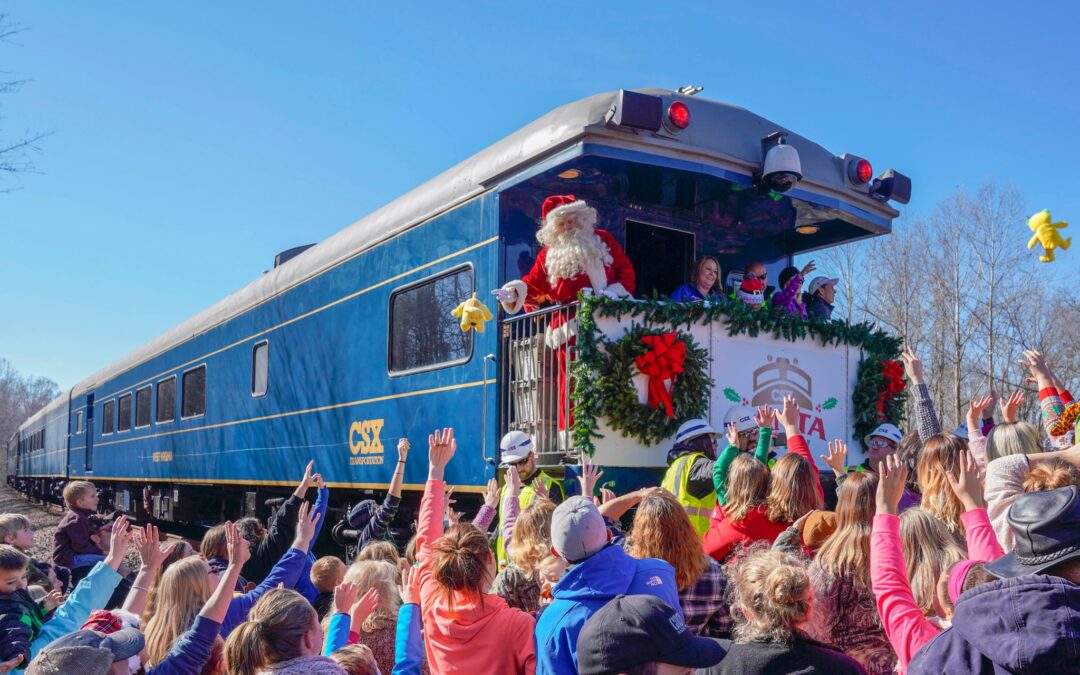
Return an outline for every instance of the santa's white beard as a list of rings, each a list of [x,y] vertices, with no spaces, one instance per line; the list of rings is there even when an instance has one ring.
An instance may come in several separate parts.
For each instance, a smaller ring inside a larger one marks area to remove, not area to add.
[[[589,267],[596,266],[602,268],[612,263],[613,259],[607,246],[592,227],[572,227],[566,230],[546,233],[545,239],[547,248],[545,268],[553,284],[562,279],[570,279],[580,274],[588,272]]]

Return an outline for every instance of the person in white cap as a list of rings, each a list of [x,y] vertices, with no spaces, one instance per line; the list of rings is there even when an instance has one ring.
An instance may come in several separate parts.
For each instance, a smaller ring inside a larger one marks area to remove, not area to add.
[[[528,433],[518,430],[506,433],[500,442],[501,458],[500,468],[508,470],[500,494],[498,510],[498,537],[496,541],[497,560],[500,567],[504,566],[507,558],[502,533],[505,515],[503,504],[509,493],[516,490],[520,511],[523,512],[532,503],[536,496],[536,484],[542,484],[550,500],[557,504],[564,499],[564,491],[560,480],[537,468],[533,438]],[[513,480],[511,472],[516,476],[518,480]]]
[[[835,287],[840,279],[818,276],[811,280],[807,290],[808,297],[806,301],[807,311],[810,318],[831,319],[835,298]]]
[[[667,458],[669,466],[660,486],[673,494],[686,511],[698,532],[703,535],[708,529],[710,516],[716,505],[716,496],[713,480],[713,470],[717,454],[716,432],[705,419],[696,418],[684,422],[677,431],[674,445],[669,451]]]

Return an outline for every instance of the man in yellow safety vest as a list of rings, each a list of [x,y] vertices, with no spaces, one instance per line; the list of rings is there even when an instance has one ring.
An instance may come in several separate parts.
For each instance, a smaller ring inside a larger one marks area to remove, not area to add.
[[[500,442],[501,456],[500,468],[517,472],[522,486],[518,495],[519,513],[524,511],[533,501],[537,494],[537,484],[542,485],[550,499],[557,505],[564,499],[564,490],[559,480],[536,468],[533,438],[523,431],[511,431],[506,434]],[[498,516],[498,537],[496,541],[497,560],[500,568],[506,564],[506,552],[502,534],[505,515],[503,503],[510,488],[509,481],[505,481],[500,491]]]
[[[661,484],[663,488],[671,492],[683,506],[698,532],[703,535],[708,530],[710,517],[717,501],[713,480],[713,470],[717,454],[716,433],[709,423],[702,419],[691,419],[680,426],[676,434],[675,443],[669,452],[667,459],[669,466]]]

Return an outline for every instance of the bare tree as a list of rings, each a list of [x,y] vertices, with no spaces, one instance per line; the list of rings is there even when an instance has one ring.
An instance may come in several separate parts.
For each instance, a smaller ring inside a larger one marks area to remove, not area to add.
[[[47,378],[22,375],[5,359],[0,358],[0,447],[6,448],[9,439],[21,423],[56,397],[60,393],[56,383]]]
[[[0,136],[0,175],[12,175],[37,171],[32,157],[40,152],[40,143],[50,132],[33,132],[25,130],[20,133],[10,134],[6,133]],[[11,44],[11,38],[25,30],[24,26],[13,21],[5,14],[0,13],[0,44]],[[29,80],[23,79],[0,79],[0,95],[14,93]],[[7,192],[14,188],[0,187],[0,192]],[[0,124],[4,121],[4,117],[0,115]]]

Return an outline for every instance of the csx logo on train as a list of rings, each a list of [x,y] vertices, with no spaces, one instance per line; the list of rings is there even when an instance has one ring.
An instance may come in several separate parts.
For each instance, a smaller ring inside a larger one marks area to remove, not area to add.
[[[349,431],[349,442],[350,452],[354,455],[381,454],[385,451],[380,439],[380,433],[385,423],[385,419],[353,421]]]

